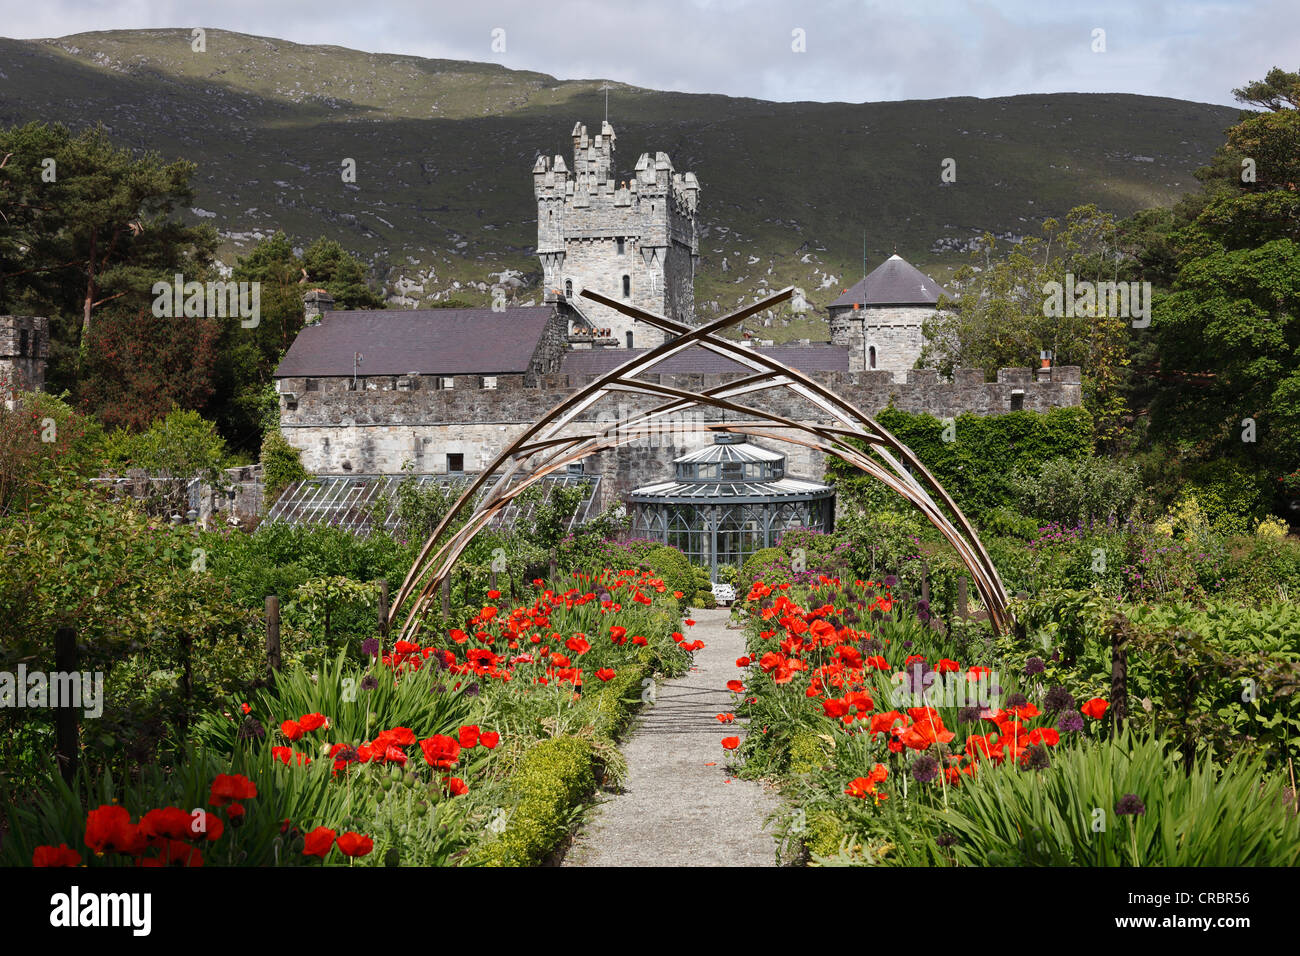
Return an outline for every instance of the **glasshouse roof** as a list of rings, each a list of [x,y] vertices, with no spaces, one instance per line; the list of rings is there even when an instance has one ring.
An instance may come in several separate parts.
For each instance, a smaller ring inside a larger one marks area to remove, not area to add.
[[[396,490],[403,481],[412,481],[421,486],[432,484],[460,492],[477,476],[470,474],[394,475],[318,476],[291,484],[270,509],[265,521],[295,524],[325,524],[337,526],[364,536],[377,526],[393,531],[398,527]],[[555,487],[584,486],[586,493],[569,523],[569,530],[589,519],[599,493],[600,475],[554,474],[540,479],[537,484],[546,498]],[[513,527],[519,520],[530,521],[537,502],[515,499],[493,519],[492,527]]]

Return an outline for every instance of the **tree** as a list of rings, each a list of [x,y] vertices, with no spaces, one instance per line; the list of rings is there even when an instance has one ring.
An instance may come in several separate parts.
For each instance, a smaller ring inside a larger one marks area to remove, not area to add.
[[[214,394],[214,374],[220,330],[216,319],[181,317],[155,317],[148,308],[106,310],[87,337],[86,359],[79,388],[80,405],[106,425],[143,430],[174,407],[203,410]]]
[[[206,278],[219,239],[211,226],[188,226],[172,216],[193,203],[193,164],[180,160],[166,164],[155,152],[138,156],[113,144],[102,127],[72,135],[65,127],[33,123],[0,133],[0,159],[7,157],[0,179],[0,311],[22,302],[25,309],[51,315],[53,343],[49,379],[55,387],[73,387],[75,379],[74,355],[85,352],[95,310],[112,301],[139,308],[152,300],[152,283],[180,272],[190,281]]]
[[[1114,218],[1089,205],[1072,209],[1062,224],[1053,218],[1044,221],[1041,237],[1029,237],[998,258],[993,236],[985,234],[971,264],[954,275],[957,300],[944,300],[923,330],[926,341],[919,363],[950,375],[955,368],[980,368],[990,377],[1001,367],[1037,367],[1041,352],[1048,351],[1056,365],[1076,365],[1082,368],[1085,404],[1093,415],[1095,439],[1103,447],[1113,447],[1123,432],[1129,410],[1122,391],[1126,375],[1131,318],[1114,314],[1097,304],[1054,312],[1046,306],[1049,283],[1065,284],[1068,273],[1075,283],[1128,281],[1137,265],[1124,251]]]

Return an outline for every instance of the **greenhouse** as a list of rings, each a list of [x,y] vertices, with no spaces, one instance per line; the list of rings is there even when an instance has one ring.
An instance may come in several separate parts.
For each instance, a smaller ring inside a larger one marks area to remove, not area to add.
[[[752,444],[744,435],[718,433],[713,444],[674,459],[674,480],[635,489],[628,497],[633,514],[632,534],[662,541],[683,551],[693,563],[708,566],[715,581],[720,565],[740,565],[753,552],[775,545],[784,531],[803,528],[826,532],[833,531],[835,492],[829,485],[786,474],[786,455]]]

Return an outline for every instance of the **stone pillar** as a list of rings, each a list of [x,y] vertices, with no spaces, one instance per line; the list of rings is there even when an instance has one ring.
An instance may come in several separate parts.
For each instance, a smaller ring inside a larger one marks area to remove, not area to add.
[[[311,324],[317,317],[334,310],[334,301],[331,295],[324,289],[314,289],[305,294],[303,298],[304,308],[304,324]]]

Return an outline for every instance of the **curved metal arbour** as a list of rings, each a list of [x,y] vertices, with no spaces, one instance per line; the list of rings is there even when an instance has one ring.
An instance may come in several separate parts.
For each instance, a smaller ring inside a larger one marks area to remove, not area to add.
[[[834,455],[865,472],[911,502],[945,536],[969,571],[995,630],[1003,633],[1012,623],[1006,591],[987,552],[970,523],[947,492],[909,449],[868,415],[802,373],[771,358],[717,336],[717,332],[789,299],[795,290],[791,286],[709,323],[692,327],[586,289],[580,295],[665,331],[667,341],[597,378],[567,397],[504,450],[468,487],[425,544],[393,602],[389,622],[395,624],[407,599],[414,597],[400,632],[406,639],[417,634],[442,582],[472,538],[518,495],[544,477],[594,453],[656,435],[656,421],[704,405],[743,417],[746,421],[700,422],[688,427],[698,431],[730,432],[797,444]],[[697,345],[749,368],[753,374],[698,392],[636,378],[667,357]],[[610,422],[574,424],[582,414],[608,396],[626,392],[662,397],[664,403]],[[770,389],[785,389],[807,402],[811,416],[831,424],[797,421],[747,404],[745,396]],[[474,508],[463,525],[439,545],[440,540],[469,506]],[[863,452],[853,441],[865,442],[871,452]],[[520,475],[527,465],[532,474]],[[479,496],[491,479],[491,488]]]

